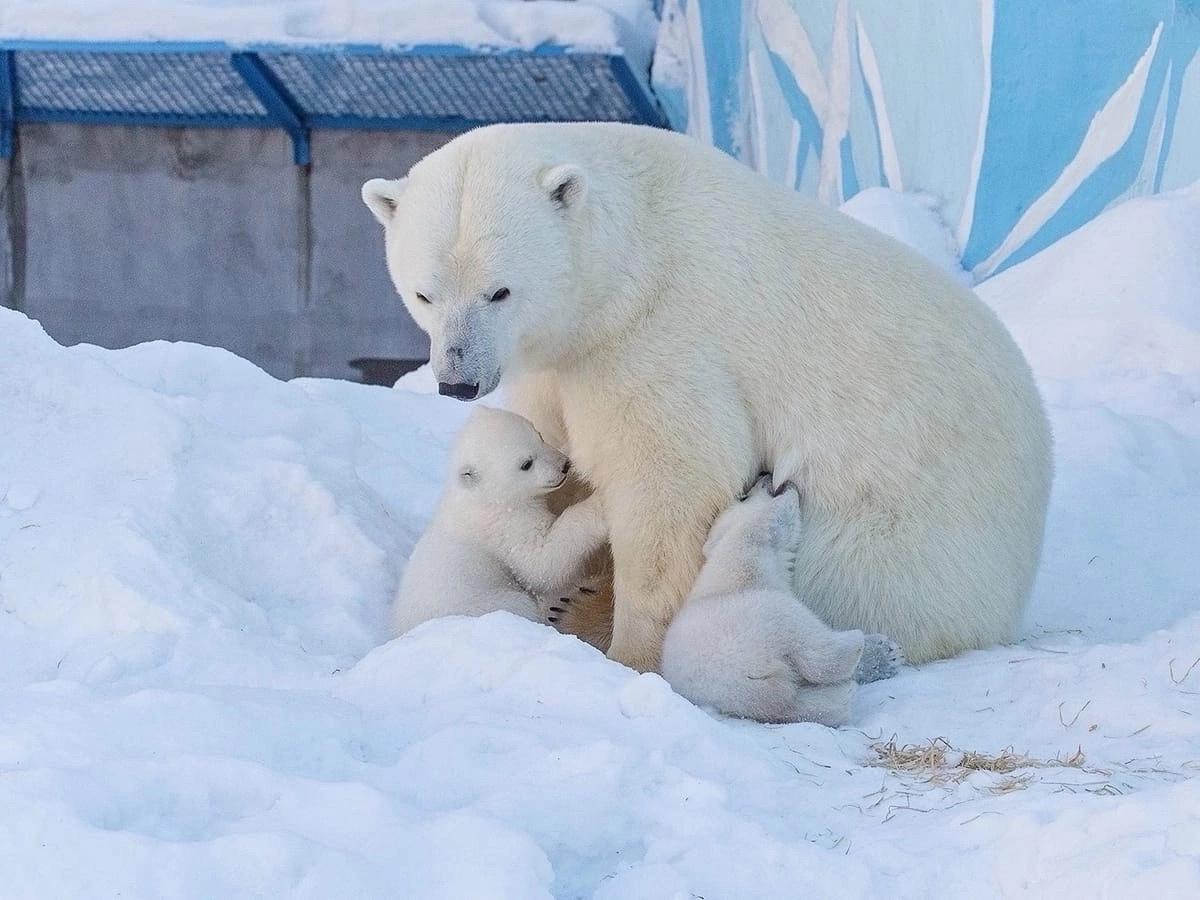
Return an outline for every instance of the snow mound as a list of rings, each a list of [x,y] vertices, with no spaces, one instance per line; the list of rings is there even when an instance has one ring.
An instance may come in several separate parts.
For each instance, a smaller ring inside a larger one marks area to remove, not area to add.
[[[990,298],[1024,348],[1034,368],[1044,377],[1193,381],[1200,372],[1200,183],[1182,191],[1135,199],[1113,208],[1035,257],[992,278],[981,292]]]
[[[0,309],[0,864],[6,896],[538,897],[1052,895],[1187,895],[1200,876],[1200,663],[1200,553],[1200,383],[1186,343],[1199,335],[1194,277],[1196,191],[1121,206],[1076,236],[983,285],[980,293],[1005,317],[1037,367],[1058,439],[1058,473],[1041,576],[1021,643],[922,667],[862,689],[853,728],[766,727],[714,718],[684,702],[658,676],[634,674],[573,639],[507,615],[436,621],[388,642],[383,615],[410,548],[434,507],[448,445],[469,409],[429,393],[428,372],[391,390],[315,379],[281,383],[222,350],[157,342],[122,351],[59,347],[21,314]],[[922,770],[879,745],[949,742],[946,765]],[[1009,772],[957,764],[961,750],[995,755],[1009,747],[1024,755]],[[1161,319],[1156,345],[1135,328]]]
[[[1040,622],[1055,627],[1086,627],[1092,635],[1127,640],[1200,609],[1200,555],[1191,536],[1200,533],[1200,185],[1183,191],[1132,200],[1113,209],[1036,256],[980,285],[979,294],[1000,314],[1031,362],[1052,414],[1056,443],[1057,473],[1045,551],[1034,608]]]
[[[961,282],[968,285],[973,284],[973,276],[963,268],[959,250],[949,229],[940,215],[938,201],[933,196],[917,193],[903,193],[883,187],[871,187],[863,190],[840,206],[841,211],[910,247]]]

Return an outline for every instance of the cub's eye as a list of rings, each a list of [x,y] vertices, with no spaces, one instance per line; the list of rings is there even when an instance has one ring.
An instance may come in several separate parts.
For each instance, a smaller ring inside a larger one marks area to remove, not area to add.
[[[510,296],[510,290],[505,287],[496,291],[490,298],[490,302],[500,302],[506,299]]]
[[[426,296],[419,292],[415,295],[418,301],[424,304],[430,304],[431,302]]]
[[[533,464],[533,458],[525,460],[521,465],[520,468],[522,471],[526,471],[530,470]]]

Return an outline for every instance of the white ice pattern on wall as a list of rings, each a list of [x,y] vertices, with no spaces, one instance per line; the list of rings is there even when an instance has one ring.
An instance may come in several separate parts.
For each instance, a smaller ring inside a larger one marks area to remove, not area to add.
[[[853,68],[857,64],[872,112],[874,135],[850,135],[856,141],[873,138],[879,153],[879,173],[858,173],[863,187],[880,182],[900,191],[909,187],[903,160],[921,165],[921,147],[903,146],[903,136],[894,131],[892,104],[904,98],[889,94],[886,73],[875,50],[879,42],[893,39],[887,32],[872,34],[862,13],[852,8],[850,0],[837,0],[824,55],[804,19],[810,14],[791,0],[755,0],[744,8],[743,34],[727,36],[745,45],[750,30],[787,69],[812,111],[821,135],[804,135],[806,123],[796,118],[773,129],[770,118],[780,106],[769,102],[768,93],[776,89],[766,68],[744,51],[740,60],[745,105],[739,146],[729,148],[761,172],[807,188],[823,202],[839,205],[847,193],[843,142],[851,132]],[[1089,177],[1123,148],[1134,134],[1166,23],[1160,20],[1144,52],[1105,103],[1098,109],[1071,159],[1050,186],[1031,200],[997,245],[970,261],[976,277],[985,277],[1002,268],[1063,209]],[[960,248],[965,248],[977,223],[977,201],[989,186],[979,184],[989,137],[993,79],[994,0],[979,0],[978,38],[981,92],[977,122],[960,124],[978,131],[952,231]],[[704,38],[700,24],[703,0],[678,4],[688,20],[688,62],[691,68],[686,84],[689,133],[713,142],[713,109],[720,108],[721,97],[710,97]],[[1154,189],[1153,170],[1171,142],[1165,113],[1167,89],[1165,80],[1154,123],[1146,135],[1143,170],[1106,202]],[[801,177],[811,153],[818,167],[815,185]],[[770,161],[786,153],[786,166],[771,168]],[[1200,177],[1200,161],[1195,162],[1195,177]],[[771,154],[771,141],[781,144]]]

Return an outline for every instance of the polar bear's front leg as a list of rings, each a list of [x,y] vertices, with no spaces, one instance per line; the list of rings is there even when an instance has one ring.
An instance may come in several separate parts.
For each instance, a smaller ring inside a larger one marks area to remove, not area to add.
[[[540,594],[557,592],[578,580],[583,574],[586,561],[603,547],[607,539],[607,529],[599,499],[593,496],[568,508],[555,519],[541,539],[521,547],[508,561],[512,570],[522,584],[534,592]]]
[[[651,496],[638,484],[605,489],[605,500],[613,526],[610,533],[614,567],[614,604],[612,641],[608,653],[609,657],[639,671],[658,671],[665,632],[689,592],[702,564],[701,547],[716,512],[733,496],[708,502],[704,498],[682,494],[675,496]]]

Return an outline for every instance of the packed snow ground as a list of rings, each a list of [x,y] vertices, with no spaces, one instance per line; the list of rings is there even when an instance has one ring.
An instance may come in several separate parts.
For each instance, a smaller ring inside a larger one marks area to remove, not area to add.
[[[854,729],[761,725],[716,719],[674,695],[657,675],[635,675],[572,638],[505,615],[434,622],[387,642],[383,614],[411,546],[434,505],[448,443],[469,409],[417,390],[309,380],[280,383],[226,352],[189,345],[149,344],[118,352],[56,346],[32,320],[0,309],[0,868],[4,897],[647,897],[1192,896],[1200,879],[1200,314],[1200,190],[1130,202],[978,289],[1012,328],[1037,370],[1056,429],[1058,470],[1044,563],[1021,643],[915,669],[862,690]],[[1002,772],[928,767],[878,746],[894,739],[897,749],[940,739],[956,749],[1074,762]],[[901,237],[920,243],[931,234],[914,211]]]

